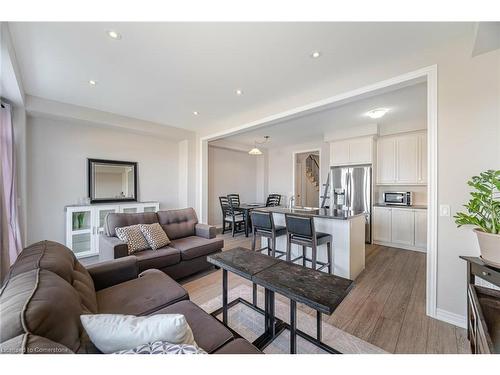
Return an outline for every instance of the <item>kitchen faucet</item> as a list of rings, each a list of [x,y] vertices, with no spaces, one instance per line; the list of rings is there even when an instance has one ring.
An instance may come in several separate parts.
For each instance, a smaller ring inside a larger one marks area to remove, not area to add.
[[[289,209],[292,209],[293,205],[292,203],[295,201],[295,197],[292,195],[291,197],[290,195],[289,202]]]

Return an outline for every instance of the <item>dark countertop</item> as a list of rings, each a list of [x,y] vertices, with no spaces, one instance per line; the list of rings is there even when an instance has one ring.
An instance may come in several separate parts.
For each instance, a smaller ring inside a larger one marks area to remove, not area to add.
[[[322,208],[312,209],[308,210],[299,208],[294,208],[290,209],[282,206],[275,207],[271,207],[259,208],[255,211],[261,211],[277,213],[282,214],[293,214],[298,216],[322,218],[342,220],[348,220],[358,216],[364,215],[364,211],[347,211],[336,209]]]
[[[389,205],[381,203],[378,203],[374,204],[374,207],[383,207],[390,208],[415,209],[427,209],[427,206],[425,205],[408,205],[410,206],[404,205]]]

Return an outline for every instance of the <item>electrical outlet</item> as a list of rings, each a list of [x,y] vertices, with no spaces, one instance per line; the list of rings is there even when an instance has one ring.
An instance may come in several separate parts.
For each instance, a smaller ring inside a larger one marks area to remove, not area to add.
[[[451,209],[450,210],[450,205],[446,205],[442,204],[441,206],[440,204],[440,216],[443,217],[450,217]]]

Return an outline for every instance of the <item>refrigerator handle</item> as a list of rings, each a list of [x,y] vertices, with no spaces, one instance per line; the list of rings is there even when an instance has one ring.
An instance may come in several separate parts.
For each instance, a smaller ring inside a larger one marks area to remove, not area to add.
[[[349,209],[350,209],[351,203],[351,195],[350,180],[351,174],[348,169],[346,176],[346,183],[345,202],[345,206]]]

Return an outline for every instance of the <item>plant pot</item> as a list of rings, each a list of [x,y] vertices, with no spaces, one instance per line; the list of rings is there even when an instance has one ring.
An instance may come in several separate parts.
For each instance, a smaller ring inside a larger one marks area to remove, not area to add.
[[[480,247],[481,257],[485,263],[495,267],[500,268],[500,234],[493,234],[485,232],[479,229],[474,229],[475,234],[476,233]]]

